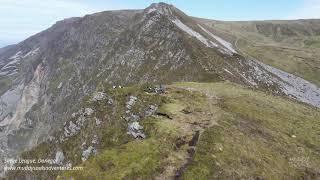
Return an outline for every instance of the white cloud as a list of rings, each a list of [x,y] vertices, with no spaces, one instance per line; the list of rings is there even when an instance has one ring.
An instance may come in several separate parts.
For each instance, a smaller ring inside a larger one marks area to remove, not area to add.
[[[11,10],[16,11],[21,10],[24,12],[28,12],[34,14],[34,13],[45,14],[49,15],[53,13],[67,13],[71,14],[75,12],[90,12],[91,9],[89,8],[83,4],[77,2],[62,0],[45,0],[47,1],[39,0],[27,0],[23,1],[19,0],[1,0],[1,9],[4,10]],[[63,11],[63,10],[67,10],[68,11]]]
[[[320,18],[320,0],[303,0],[303,3],[301,7],[299,8],[288,17],[288,19],[311,19]]]
[[[81,16],[95,12],[103,10],[102,7],[92,6],[90,1],[70,0],[0,0],[0,41],[2,45],[7,45],[12,43],[16,43],[25,39],[30,36],[43,30],[49,27],[57,21],[70,17]],[[106,7],[111,9],[114,7]]]

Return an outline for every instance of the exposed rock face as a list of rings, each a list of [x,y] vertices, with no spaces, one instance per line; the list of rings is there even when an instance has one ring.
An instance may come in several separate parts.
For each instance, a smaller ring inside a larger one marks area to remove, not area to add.
[[[71,121],[65,122],[64,125],[64,137],[61,137],[60,140],[63,141],[64,141],[65,138],[71,137],[77,134],[81,129],[84,125],[85,120],[86,122],[86,117],[92,115],[94,112],[94,110],[90,108],[85,108],[80,110],[76,113],[73,113],[72,115],[74,118],[77,117],[77,119],[75,122]],[[96,122],[97,124],[97,119]]]
[[[88,108],[79,114],[70,114],[76,112],[79,106],[78,102],[86,95],[95,91],[99,83],[120,84],[130,84],[146,82],[161,83],[167,83],[175,81],[210,81],[226,79],[250,87],[272,92],[281,95],[290,95],[302,101],[319,107],[320,92],[319,88],[292,75],[289,75],[259,63],[248,60],[238,54],[231,43],[214,34],[210,28],[195,21],[174,7],[163,3],[152,5],[144,10],[109,11],[85,16],[81,18],[72,18],[58,22],[49,29],[37,34],[18,44],[0,51],[0,161],[1,168],[3,159],[16,156],[21,152],[32,147],[45,139],[56,130],[65,127],[65,138],[74,135],[81,127],[86,115],[90,115],[95,112]],[[137,117],[133,117],[134,121],[129,124],[129,132],[134,136],[143,138],[142,128],[139,124]],[[130,111],[137,98],[131,95],[126,105],[130,115]],[[90,146],[83,154],[83,159],[86,160],[95,148]],[[107,98],[105,94],[97,93],[92,100],[97,101]],[[157,107],[151,107],[146,111],[146,115],[151,115]],[[70,116],[77,116],[77,121],[66,122]],[[113,100],[109,98],[108,103],[112,104]],[[98,126],[100,121],[96,121]]]
[[[266,70],[272,74],[276,76],[276,78],[273,77],[273,81],[279,85],[281,89],[286,95],[291,96],[296,99],[303,102],[310,104],[317,107],[320,107],[320,100],[319,95],[320,89],[315,85],[301,78],[288,73],[257,61],[254,61],[263,67]],[[258,68],[255,69],[259,72]],[[258,75],[259,77],[259,73],[257,73]]]
[[[34,76],[30,83],[26,86],[22,92],[22,95],[20,100],[17,104],[15,112],[13,116],[12,117],[8,116],[2,121],[1,122],[0,126],[7,126],[6,131],[9,132],[18,129],[21,124],[25,119],[25,114],[31,109],[33,105],[37,103],[38,101],[40,90],[40,86],[41,80],[43,76],[43,70],[41,64],[39,64],[36,69],[34,73]]]

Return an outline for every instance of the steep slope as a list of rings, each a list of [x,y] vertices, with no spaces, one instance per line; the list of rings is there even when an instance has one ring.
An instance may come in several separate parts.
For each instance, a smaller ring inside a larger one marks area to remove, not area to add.
[[[218,32],[228,36],[236,45],[244,55],[251,56],[260,61],[306,79],[315,83],[319,88],[320,82],[319,76],[320,72],[320,53],[319,49],[320,39],[320,20],[315,19],[311,20],[274,21],[263,21],[241,22],[230,22],[216,21],[196,18],[196,20],[205,24],[211,27]]]
[[[78,129],[82,122],[78,124],[68,122],[73,113],[79,112],[79,116],[86,116],[88,112],[80,111],[82,101],[84,97],[93,93],[96,89],[105,84],[110,87],[119,85],[124,86],[147,83],[171,83],[175,81],[202,81],[211,82],[228,80],[257,90],[261,90],[278,96],[287,96],[312,106],[320,107],[320,91],[318,87],[300,78],[257,61],[242,56],[236,47],[205,24],[193,19],[174,7],[160,2],[142,10],[107,11],[86,16],[82,18],[72,18],[58,22],[50,28],[0,52],[0,83],[2,84],[0,93],[0,159],[3,160],[9,157],[16,157],[22,152],[29,149],[46,140],[69,123],[67,135],[73,134],[74,128]],[[136,136],[142,136],[140,131],[134,132]],[[0,167],[4,162],[0,161]],[[78,163],[79,159],[73,162]],[[137,127],[136,123],[132,126]]]

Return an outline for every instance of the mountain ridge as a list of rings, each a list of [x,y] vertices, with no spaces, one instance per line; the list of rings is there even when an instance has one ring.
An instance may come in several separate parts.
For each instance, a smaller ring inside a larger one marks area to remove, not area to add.
[[[0,123],[1,128],[0,135],[1,149],[4,153],[0,155],[1,159],[15,157],[24,151],[29,150],[47,139],[66,124],[73,113],[80,111],[80,106],[79,102],[102,86],[106,89],[110,87],[127,86],[149,83],[158,84],[169,84],[176,81],[188,81],[211,82],[230,81],[252,89],[263,91],[278,96],[282,96],[318,107],[320,106],[320,88],[305,80],[243,55],[232,42],[232,38],[225,36],[223,32],[217,31],[208,24],[198,22],[173,6],[164,3],[154,4],[143,10],[106,11],[87,16],[60,21],[51,27],[0,53],[0,81],[3,85],[0,90],[0,100],[1,104]]]

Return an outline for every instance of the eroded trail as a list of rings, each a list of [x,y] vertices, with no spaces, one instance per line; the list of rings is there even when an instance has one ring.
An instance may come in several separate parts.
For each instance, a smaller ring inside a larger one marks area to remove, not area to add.
[[[179,129],[179,136],[176,141],[175,145],[178,152],[180,153],[181,159],[176,161],[175,167],[170,166],[166,168],[164,172],[159,177],[159,179],[165,177],[169,179],[181,179],[185,171],[192,162],[197,148],[197,142],[201,139],[201,135],[206,129],[215,125],[218,125],[217,122],[221,113],[217,105],[219,99],[214,94],[207,92],[191,88],[178,87],[173,85],[174,86],[169,87],[167,92],[165,96],[169,98],[175,100],[171,103],[165,104],[163,108],[168,115],[165,116],[170,116],[170,123],[174,123]]]

